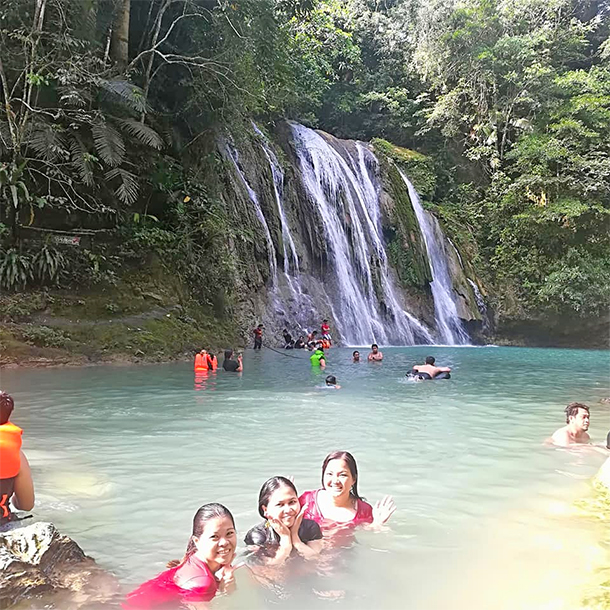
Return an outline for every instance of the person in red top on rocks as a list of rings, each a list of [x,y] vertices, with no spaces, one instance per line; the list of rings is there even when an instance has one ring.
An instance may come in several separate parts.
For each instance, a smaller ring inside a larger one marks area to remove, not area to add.
[[[322,489],[304,492],[299,499],[304,511],[303,518],[315,521],[324,529],[339,526],[353,526],[371,524],[375,526],[382,526],[397,509],[391,496],[386,496],[373,507],[359,495],[357,486],[358,480],[358,472],[356,462],[352,454],[346,451],[337,451],[330,454],[325,458],[322,469]]]
[[[232,562],[234,558],[237,540],[234,520],[229,510],[221,504],[211,503],[202,506],[195,514],[192,531],[183,560],[179,562],[172,562],[168,564],[169,569],[141,585],[129,594],[122,606],[124,610],[135,610],[187,607],[203,608],[202,603],[208,602],[214,598],[217,592],[231,592],[235,587]]]

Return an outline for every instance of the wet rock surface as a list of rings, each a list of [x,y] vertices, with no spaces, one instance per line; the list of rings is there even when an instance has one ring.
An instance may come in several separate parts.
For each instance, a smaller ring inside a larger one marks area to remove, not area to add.
[[[75,541],[59,532],[52,523],[40,522],[29,525],[25,525],[0,533],[0,608],[9,608],[24,600],[45,596],[45,607],[49,605],[48,594],[58,594],[62,600],[61,607],[66,608],[90,607],[110,600],[119,594],[118,580],[98,565],[93,558],[87,556]]]

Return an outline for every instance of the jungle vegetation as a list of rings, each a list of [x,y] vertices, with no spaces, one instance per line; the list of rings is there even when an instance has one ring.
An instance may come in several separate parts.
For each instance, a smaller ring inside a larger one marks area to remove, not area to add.
[[[438,180],[426,204],[439,216],[449,234],[466,250],[498,310],[517,316],[562,315],[567,319],[603,316],[610,300],[610,5],[596,0],[101,0],[4,0],[0,7],[0,282],[4,290],[21,290],[30,285],[108,282],[128,262],[155,250],[189,282],[202,300],[212,302],[214,289],[230,277],[221,264],[202,278],[200,260],[222,250],[227,219],[204,173],[216,162],[211,154],[215,131],[225,125],[238,126],[253,117],[267,122],[286,117],[346,138],[383,139],[426,155],[433,160]],[[107,251],[81,249],[73,256],[43,239],[36,245],[23,243],[24,228],[42,226],[58,230],[107,231],[121,245]]]

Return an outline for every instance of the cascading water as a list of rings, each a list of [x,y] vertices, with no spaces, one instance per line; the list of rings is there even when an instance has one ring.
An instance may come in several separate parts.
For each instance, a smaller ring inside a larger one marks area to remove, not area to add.
[[[484,334],[488,334],[490,331],[489,320],[486,303],[481,293],[477,284],[469,278],[466,279],[471,286],[474,294],[477,307],[481,315],[482,319],[482,330]]]
[[[299,325],[305,328],[310,320],[315,317],[315,309],[311,297],[304,293],[301,283],[299,261],[294,239],[286,215],[283,202],[284,174],[277,157],[269,145],[266,137],[253,121],[252,127],[261,140],[261,146],[269,164],[273,180],[273,190],[282,232],[283,264],[284,277],[295,302],[297,313],[296,317]]]
[[[256,215],[262,226],[266,241],[269,264],[272,278],[272,285],[274,288],[277,284],[277,267],[276,252],[271,235],[268,224],[266,220],[256,193],[249,184],[242,170],[239,165],[239,155],[237,150],[226,141],[223,148],[225,153],[231,160],[243,185],[245,187],[249,197],[254,206]]]
[[[430,215],[424,210],[414,186],[404,174],[399,170],[401,176],[407,187],[413,208],[425,243],[433,279],[430,285],[434,301],[435,315],[440,342],[447,344],[454,344],[461,345],[468,344],[470,340],[462,326],[452,294],[453,289],[452,282],[447,263],[447,257],[443,244],[435,236],[441,232],[434,230],[433,222],[437,222],[435,218]]]
[[[358,144],[358,159],[354,158],[347,149],[342,150],[349,162],[318,133],[301,125],[291,124],[296,154],[298,158],[303,182],[322,224],[331,268],[334,276],[333,314],[345,343],[359,345],[374,341],[386,344],[432,343],[432,337],[425,327],[399,305],[381,237],[378,190],[374,185],[365,161],[377,163],[372,153]]]

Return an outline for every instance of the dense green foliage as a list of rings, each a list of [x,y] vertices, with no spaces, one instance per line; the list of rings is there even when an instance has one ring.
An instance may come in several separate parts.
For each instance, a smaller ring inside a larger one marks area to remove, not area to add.
[[[193,288],[202,301],[217,305],[227,292],[236,262],[226,256],[227,238],[238,230],[219,201],[218,186],[205,177],[215,172],[212,154],[216,130],[252,116],[296,119],[342,136],[376,141],[377,149],[395,155],[394,145],[423,153],[410,159],[414,171],[421,168],[422,192],[493,294],[497,311],[509,315],[567,314],[582,317],[602,314],[609,301],[610,247],[610,90],[608,6],[594,0],[428,0],[33,0],[5,0],[0,8],[0,239],[3,243],[0,283],[8,289],[30,284],[111,281],[117,268],[157,251]],[[25,246],[19,238],[26,227],[113,229],[121,248],[88,250],[69,258],[47,243]]]

